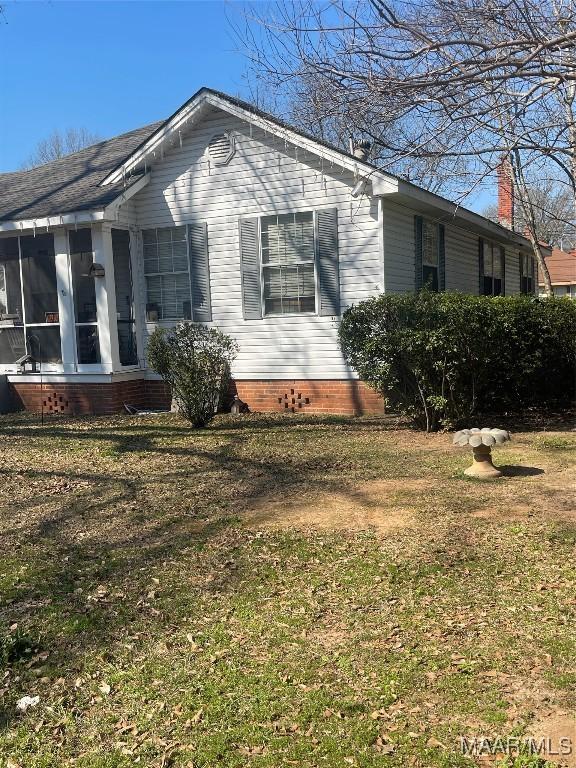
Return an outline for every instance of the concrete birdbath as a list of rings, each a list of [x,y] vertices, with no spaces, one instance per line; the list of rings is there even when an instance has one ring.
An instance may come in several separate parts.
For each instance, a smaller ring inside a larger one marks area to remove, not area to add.
[[[483,479],[500,477],[503,473],[492,464],[491,449],[493,445],[500,445],[511,439],[508,431],[500,429],[484,428],[472,428],[457,431],[453,438],[453,444],[460,447],[471,447],[473,451],[473,464],[464,471],[466,475]]]

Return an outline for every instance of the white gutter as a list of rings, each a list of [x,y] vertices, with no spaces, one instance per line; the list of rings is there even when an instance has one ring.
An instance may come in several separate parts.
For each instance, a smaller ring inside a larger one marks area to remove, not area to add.
[[[104,216],[104,210],[87,211],[83,211],[73,212],[60,215],[54,215],[33,219],[6,221],[0,223],[0,232],[18,232],[22,230],[35,229],[39,229],[62,226],[97,222],[103,220]]]
[[[475,230],[483,230],[491,235],[495,239],[514,243],[523,248],[533,249],[529,239],[518,233],[503,227],[477,213],[456,204],[442,197],[403,180],[398,178],[396,191],[390,192],[381,192],[373,180],[374,193],[382,196],[391,195],[392,199],[395,193],[404,200],[408,199],[415,209],[425,208],[432,208],[444,215],[442,221],[456,220],[463,222]]]

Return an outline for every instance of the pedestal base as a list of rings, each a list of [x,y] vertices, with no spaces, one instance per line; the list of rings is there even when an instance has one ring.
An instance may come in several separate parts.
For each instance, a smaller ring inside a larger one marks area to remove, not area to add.
[[[482,445],[477,447],[473,448],[473,464],[465,470],[463,474],[481,479],[488,479],[497,478],[502,476],[502,472],[493,465],[491,457],[491,447]]]

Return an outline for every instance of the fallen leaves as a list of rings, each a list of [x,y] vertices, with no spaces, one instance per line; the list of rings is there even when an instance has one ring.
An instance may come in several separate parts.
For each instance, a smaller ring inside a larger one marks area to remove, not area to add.
[[[14,544],[0,558],[5,626],[9,642],[28,635],[33,639],[0,675],[0,693],[12,705],[23,690],[41,695],[41,705],[20,722],[42,761],[57,750],[64,768],[95,740],[136,766],[271,764],[335,768],[372,762],[419,766],[454,757],[453,729],[495,713],[520,728],[528,713],[569,693],[560,686],[542,689],[542,681],[553,676],[560,682],[570,666],[566,650],[575,608],[571,551],[561,540],[549,547],[550,525],[543,520],[523,520],[522,547],[510,547],[510,525],[470,516],[461,480],[450,476],[452,461],[442,439],[382,428],[382,422],[327,423],[302,420],[279,425],[255,418],[239,435],[237,423],[220,422],[216,428],[194,433],[177,420],[153,417],[150,428],[120,420],[58,421],[59,440],[68,446],[56,463],[40,437],[19,436],[3,446],[5,481],[0,497],[10,489],[12,460],[32,442],[17,483],[26,484],[25,467],[43,467],[33,494],[39,497],[54,471],[89,475],[91,495],[63,485],[62,501],[52,494],[2,520]],[[234,520],[254,498],[285,497],[312,509],[333,493],[354,494],[383,474],[390,479],[390,493],[373,503],[375,515],[404,506],[418,514],[418,535],[399,530],[392,537],[355,527],[353,516],[338,533],[244,528]],[[538,478],[513,479],[514,491],[532,505],[546,491]],[[25,748],[9,726],[0,737],[0,750],[26,766]],[[489,486],[475,489],[486,507],[502,506]],[[121,445],[113,461],[95,448]]]

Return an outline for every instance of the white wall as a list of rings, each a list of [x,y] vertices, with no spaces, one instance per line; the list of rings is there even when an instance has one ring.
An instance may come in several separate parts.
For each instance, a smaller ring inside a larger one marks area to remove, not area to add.
[[[426,215],[416,210],[396,203],[385,197],[383,203],[385,291],[391,293],[413,291],[415,286],[414,241],[414,215]],[[479,291],[478,252],[480,234],[449,222],[443,222],[445,227],[446,290],[459,291],[477,295]],[[506,295],[519,293],[519,250],[506,245]]]
[[[137,225],[142,228],[178,225],[194,221],[207,221],[208,235],[213,323],[239,341],[240,352],[234,367],[236,378],[345,378],[353,375],[343,361],[337,339],[337,321],[330,317],[299,315],[266,317],[260,320],[244,321],[242,311],[238,220],[242,217],[338,207],[341,308],[383,291],[383,267],[379,229],[377,200],[351,198],[350,191],[355,182],[353,174],[332,165],[230,115],[215,110],[183,142],[152,169],[150,183],[132,199]],[[223,131],[235,131],[236,153],[228,166],[216,167],[208,163],[205,150],[212,136]],[[144,323],[145,289],[141,251],[139,257],[140,322]]]

